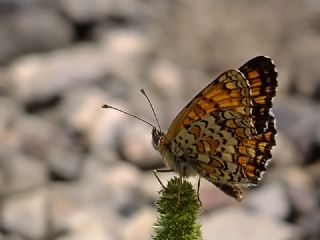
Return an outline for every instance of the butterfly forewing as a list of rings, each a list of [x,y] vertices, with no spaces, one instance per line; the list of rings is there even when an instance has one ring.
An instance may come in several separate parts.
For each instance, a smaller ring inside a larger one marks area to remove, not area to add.
[[[274,63],[269,57],[259,56],[250,60],[242,66],[239,69],[249,81],[252,98],[252,102],[253,106],[252,111],[252,121],[257,132],[257,136],[247,141],[246,145],[253,147],[256,151],[256,157],[251,160],[251,164],[255,166],[255,170],[256,174],[263,174],[266,169],[268,161],[271,157],[271,148],[276,145],[275,138],[276,132],[274,116],[271,111],[272,105],[272,101],[276,93],[277,84],[277,72]]]
[[[192,123],[200,120],[203,116],[220,109],[232,109],[236,112],[248,117],[251,115],[250,109],[252,105],[251,101],[249,83],[240,71],[236,70],[229,70],[221,75],[206,87],[196,96],[192,100],[176,117],[173,121],[164,139],[165,142],[169,142],[175,137],[178,132],[187,127]]]
[[[253,106],[252,117],[255,127],[258,133],[263,133],[264,129],[269,121],[274,121],[272,116],[270,112],[272,105],[272,100],[276,93],[277,81],[277,72],[273,62],[269,57],[259,56],[250,60],[238,69],[244,74],[244,76],[248,79],[250,87]]]

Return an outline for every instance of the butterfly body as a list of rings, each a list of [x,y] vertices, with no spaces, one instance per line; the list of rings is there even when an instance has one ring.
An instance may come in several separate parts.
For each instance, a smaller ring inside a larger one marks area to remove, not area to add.
[[[274,118],[271,112],[272,99],[275,95],[277,84],[277,73],[271,58],[260,56],[249,61],[238,69],[229,70],[222,74],[201,91],[177,116],[172,123],[167,133],[163,133],[155,127],[152,132],[153,145],[160,153],[166,166],[176,172],[182,177],[187,177],[195,175],[199,175],[211,182],[227,194],[239,201],[243,199],[241,188],[258,184],[266,170],[268,162],[271,157],[271,150],[275,143],[275,136],[276,132]]]
[[[189,177],[197,174],[197,172],[187,163],[190,162],[186,158],[186,156],[183,151],[173,152],[172,151],[169,145],[170,144],[165,144],[163,140],[165,135],[164,133],[158,131],[157,129],[153,128],[152,133],[152,142],[155,149],[160,152],[160,153],[167,168],[167,169],[171,169],[175,172],[180,174],[183,177]]]

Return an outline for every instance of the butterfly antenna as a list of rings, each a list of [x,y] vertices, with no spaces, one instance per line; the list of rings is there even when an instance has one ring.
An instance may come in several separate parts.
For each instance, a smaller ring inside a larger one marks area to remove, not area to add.
[[[104,105],[103,103],[102,108],[108,108],[113,109],[115,110],[123,113],[139,120],[142,121],[151,126],[151,127],[156,129],[156,127],[150,123],[143,119],[134,115],[124,111],[115,107],[105,104]]]
[[[160,131],[161,132],[162,132],[158,119],[152,104],[144,89],[142,89],[144,88],[140,89],[141,93],[146,97],[147,101],[148,101],[153,113],[155,118]]]

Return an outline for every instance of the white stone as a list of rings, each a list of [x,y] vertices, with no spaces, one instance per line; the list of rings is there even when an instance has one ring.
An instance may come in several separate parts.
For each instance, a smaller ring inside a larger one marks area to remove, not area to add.
[[[149,208],[144,208],[137,213],[133,216],[131,218],[125,225],[122,230],[120,235],[122,240],[149,240],[151,239],[152,231],[153,233],[152,227],[156,219],[156,215],[154,210]]]
[[[259,214],[280,219],[284,219],[288,216],[290,211],[289,200],[287,196],[287,192],[284,185],[281,183],[273,181],[275,182],[270,182],[266,185],[258,188],[253,191],[249,194],[248,194],[244,201],[244,204],[257,211]]]
[[[296,164],[300,164],[303,162],[303,158],[302,154],[298,151],[291,139],[285,137],[281,132],[276,135],[276,146],[273,148],[272,153],[273,159],[272,164],[279,166],[283,166]],[[285,151],[283,150],[286,149]]]
[[[107,226],[105,225],[105,221],[99,213],[94,211],[82,209],[82,210],[70,217],[67,227],[70,233],[58,239],[61,240],[86,240],[90,239],[99,240],[113,240],[115,239],[112,235],[108,230]]]
[[[142,72],[145,68],[147,63],[147,57],[151,50],[151,46],[149,38],[143,33],[135,30],[118,30],[108,31],[106,34],[102,35],[99,41],[100,42],[102,54],[109,60],[109,66],[114,76],[121,80],[121,79],[130,82],[140,80],[142,76]]]
[[[103,109],[102,106],[105,103],[116,106],[121,108],[121,103],[109,98],[106,93],[96,88],[87,87],[85,88],[81,88],[76,91],[71,92],[66,98],[62,107],[63,117],[64,121],[70,128],[83,134],[85,138],[93,149],[98,149],[101,147],[109,146],[115,141],[117,131],[125,124],[126,116],[111,109]]]
[[[240,239],[253,240],[270,240],[270,236],[273,240],[296,239],[300,239],[301,235],[300,231],[295,227],[273,218],[247,211],[239,207],[231,207],[215,211],[202,218],[202,230],[204,239],[212,239],[216,238],[226,240]]]
[[[176,100],[181,99],[183,90],[182,85],[182,74],[179,70],[178,66],[177,66],[173,63],[169,61],[166,61],[162,59],[160,59],[154,63],[150,68],[149,73],[151,81],[152,81],[156,88],[160,90],[162,94],[163,94],[168,98],[173,98],[173,100]],[[173,91],[176,94],[172,94]]]
[[[132,162],[138,166],[146,167],[151,166],[157,165],[161,161],[161,157],[159,153],[153,148],[151,141],[152,137],[151,132],[151,128],[143,123],[139,121],[133,120],[131,123],[124,126],[123,127],[120,133],[120,146],[121,150],[126,158],[127,159]]]
[[[6,164],[7,166],[3,169],[5,169],[6,173],[5,175],[9,177],[9,179],[3,179],[6,183],[5,188],[8,191],[22,191],[27,190],[31,188],[40,186],[45,184],[47,180],[47,171],[45,163],[37,159],[30,156],[24,155],[13,155]]]
[[[77,22],[81,22],[94,21],[111,16],[122,16],[124,17],[137,16],[139,10],[142,6],[139,4],[140,0],[60,0],[59,2],[62,8],[67,15]]]
[[[57,50],[50,53],[36,54],[31,55],[20,58],[11,64],[8,69],[8,76],[12,82],[13,88],[17,97],[23,100],[27,100],[40,98],[40,99],[60,93],[77,84],[95,81],[105,75],[108,71],[108,67],[105,58],[97,46],[89,44],[81,44],[69,48]]]
[[[283,175],[282,177],[287,187],[288,194],[292,202],[291,203],[298,212],[307,214],[313,211],[317,208],[318,204],[317,195],[313,188],[313,182],[309,174],[300,168],[296,167],[291,167],[283,171]]]
[[[46,231],[47,215],[48,211],[47,198],[47,191],[42,189],[26,193],[22,193],[15,195],[17,196],[8,197],[4,203],[3,208],[3,214],[2,223],[4,227],[10,231],[20,233],[32,239],[42,239]]]

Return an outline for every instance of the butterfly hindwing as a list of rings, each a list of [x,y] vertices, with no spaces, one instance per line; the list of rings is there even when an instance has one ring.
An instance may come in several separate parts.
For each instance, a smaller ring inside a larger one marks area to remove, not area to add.
[[[250,179],[245,175],[239,175],[250,159],[255,157],[255,150],[249,145],[245,146],[244,142],[256,134],[255,130],[248,120],[232,110],[218,110],[205,116],[200,120],[193,123],[187,128],[185,128],[178,133],[174,140],[170,143],[171,151],[181,155],[187,153],[192,156],[190,163],[201,175],[211,181],[238,183],[250,183]],[[200,169],[205,170],[200,172]],[[234,174],[236,176],[230,176]]]

